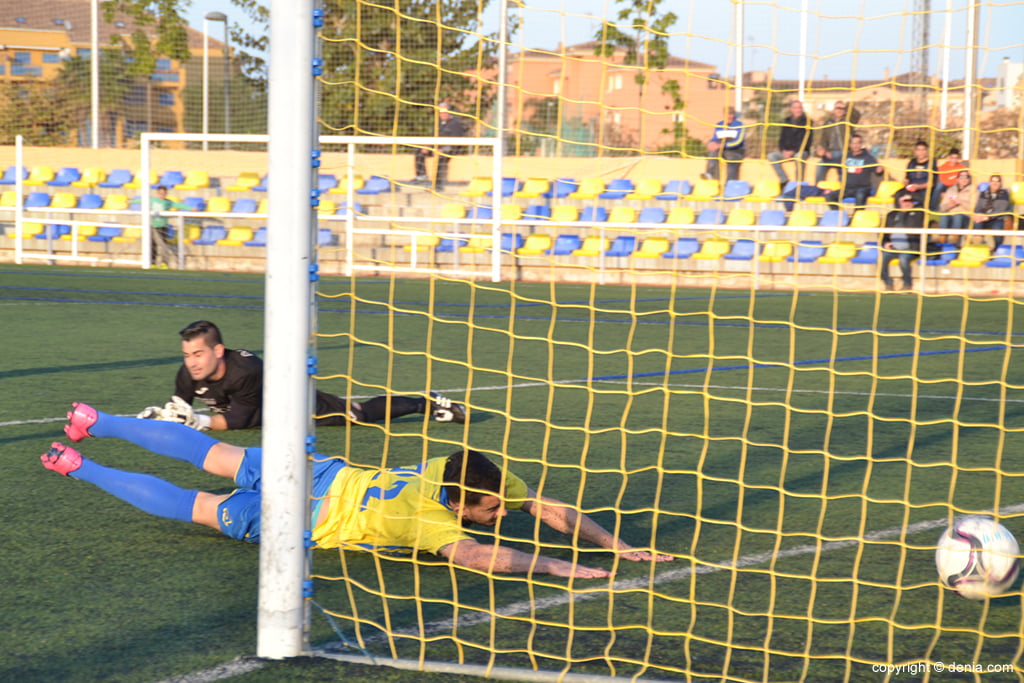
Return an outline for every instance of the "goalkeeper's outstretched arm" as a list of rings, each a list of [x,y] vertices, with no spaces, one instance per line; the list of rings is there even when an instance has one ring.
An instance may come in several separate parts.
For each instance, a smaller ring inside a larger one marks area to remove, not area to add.
[[[602,578],[611,576],[611,572],[604,569],[588,567],[567,561],[540,555],[534,555],[496,544],[483,544],[471,539],[464,539],[445,546],[438,552],[460,566],[485,572],[502,573],[544,573],[559,576],[579,578]]]

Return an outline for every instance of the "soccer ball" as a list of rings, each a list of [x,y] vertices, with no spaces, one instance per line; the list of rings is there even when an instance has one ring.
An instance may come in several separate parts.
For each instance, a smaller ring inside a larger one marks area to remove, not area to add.
[[[935,557],[936,565],[941,582],[968,599],[978,600],[1001,595],[1016,581],[1019,569],[1019,544],[1011,532],[994,520],[986,516],[972,515],[959,518],[939,537]]]

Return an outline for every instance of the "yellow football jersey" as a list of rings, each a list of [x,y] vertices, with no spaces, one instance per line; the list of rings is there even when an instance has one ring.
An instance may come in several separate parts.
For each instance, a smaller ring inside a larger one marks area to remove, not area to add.
[[[312,540],[321,548],[346,548],[369,549],[398,554],[408,554],[416,550],[424,550],[435,554],[446,545],[469,537],[452,510],[447,507],[447,497],[442,483],[446,457],[432,458],[420,466],[373,470],[349,466],[339,471],[323,503],[329,506],[326,518],[313,531]],[[504,504],[507,509],[520,509],[526,501],[527,487],[523,480],[506,470]]]

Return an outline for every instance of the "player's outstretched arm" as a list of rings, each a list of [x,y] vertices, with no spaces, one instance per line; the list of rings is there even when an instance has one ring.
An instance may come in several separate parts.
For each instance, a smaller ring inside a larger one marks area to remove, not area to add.
[[[503,573],[545,573],[557,576],[580,578],[602,578],[612,576],[609,571],[599,568],[592,568],[562,560],[541,555],[536,556],[500,545],[483,544],[471,539],[465,539],[445,546],[439,551],[441,555],[452,560],[457,565],[486,572]]]
[[[596,521],[569,505],[556,499],[537,495],[534,490],[528,489],[529,500],[523,505],[522,510],[536,517],[546,525],[562,533],[586,540],[598,546],[614,551],[623,559],[634,561],[673,561],[672,556],[636,549],[599,525]]]

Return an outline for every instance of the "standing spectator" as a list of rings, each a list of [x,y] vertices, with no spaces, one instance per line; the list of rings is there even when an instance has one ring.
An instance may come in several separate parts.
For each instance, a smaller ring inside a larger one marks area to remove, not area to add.
[[[839,190],[835,190],[826,195],[826,201],[835,209],[839,209],[839,202],[850,197],[855,198],[855,207],[860,208],[865,205],[873,187],[872,180],[872,175],[880,175],[885,171],[874,156],[864,148],[862,136],[855,133],[850,138],[849,150],[844,160],[841,176],[842,186]]]
[[[790,113],[784,120],[781,128],[779,140],[779,150],[769,153],[767,158],[783,186],[789,181],[784,168],[782,162],[791,159],[795,159],[797,172],[795,180],[803,181],[806,161],[810,153],[813,137],[808,118],[805,113],[802,102],[795,100],[790,103],[789,109]]]
[[[151,252],[151,263],[156,264],[160,263],[165,268],[173,258],[175,254],[169,221],[165,214],[172,210],[191,210],[190,206],[172,199],[168,197],[168,190],[166,186],[161,185],[156,188],[155,194],[150,196],[150,223],[154,237]],[[141,204],[141,198],[132,199],[131,205]]]
[[[438,107],[438,117],[440,121],[437,134],[438,137],[463,137],[467,133],[464,124],[458,117],[453,115],[454,110],[446,103],[441,103]],[[447,182],[448,168],[452,156],[458,152],[460,146],[454,145],[441,145],[438,151],[437,167],[434,185],[435,190],[442,191]],[[412,183],[423,185],[431,185],[426,169],[426,158],[434,155],[433,149],[423,147],[416,151],[414,160],[416,176]]]
[[[974,196],[974,188],[969,170],[963,168],[958,172],[956,183],[943,192],[940,199],[939,208],[942,214],[939,220],[939,228],[945,230],[965,230],[970,227],[971,213],[975,203]],[[948,242],[960,243],[961,238],[947,236],[943,239]]]
[[[721,183],[720,170],[720,160],[726,164],[726,180],[735,180],[739,178],[740,165],[745,155],[745,130],[743,125],[737,118],[736,110],[731,107],[727,110],[726,118],[717,124],[714,133],[707,146],[708,159],[705,173],[701,176],[706,179],[718,179]]]
[[[826,180],[829,169],[834,168],[841,177],[843,150],[847,149],[854,132],[854,125],[860,120],[860,114],[855,108],[840,100],[836,102],[829,118],[822,123],[815,154],[818,160],[815,182],[816,184]]]
[[[923,140],[919,140],[915,143],[912,158],[908,161],[906,174],[904,180],[904,189],[913,195],[916,204],[927,209],[935,209],[940,198],[937,163],[930,158],[928,143]]]
[[[898,260],[902,278],[902,291],[909,291],[912,287],[911,262],[920,256],[921,234],[913,234],[902,231],[906,228],[923,228],[925,215],[923,211],[915,207],[915,198],[909,193],[904,192],[898,194],[895,201],[898,208],[891,211],[886,216],[885,225],[890,231],[883,236],[879,260],[880,277],[887,291],[893,291],[893,284],[888,265],[894,260]]]
[[[1011,219],[1009,194],[1002,186],[1002,177],[998,175],[991,175],[987,189],[980,193],[974,211],[974,230],[1005,230]],[[995,236],[993,239],[994,245],[997,249],[1003,242],[1003,236]],[[983,241],[976,238],[971,241]]]
[[[954,147],[950,149],[945,159],[938,167],[939,179],[943,187],[939,190],[953,186],[957,181],[960,170],[968,168],[966,164],[962,160],[960,150]]]

